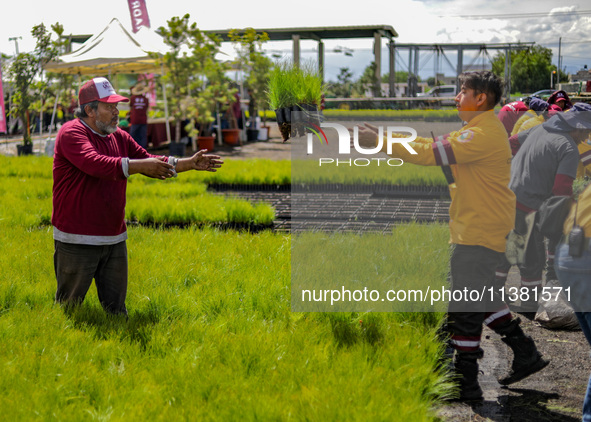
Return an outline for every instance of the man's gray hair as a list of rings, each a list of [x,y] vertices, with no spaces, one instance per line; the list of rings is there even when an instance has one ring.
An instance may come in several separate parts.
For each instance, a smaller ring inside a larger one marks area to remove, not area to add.
[[[89,117],[85,110],[85,106],[90,106],[92,110],[96,111],[98,108],[98,104],[99,102],[100,101],[96,100],[82,105],[79,106],[81,107],[76,108],[74,112],[74,115],[79,118],[84,118]]]

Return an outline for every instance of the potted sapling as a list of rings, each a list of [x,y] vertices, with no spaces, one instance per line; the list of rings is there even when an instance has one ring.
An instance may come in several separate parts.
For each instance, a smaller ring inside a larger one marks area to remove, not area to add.
[[[305,123],[312,123],[318,126],[322,119],[321,106],[324,87],[321,76],[312,63],[307,63],[301,66],[297,66],[288,61],[276,64],[270,73],[268,85],[268,96],[269,106],[275,110],[278,126],[284,142],[292,135],[292,123],[294,135],[301,136],[305,133]]]
[[[244,84],[249,96],[249,103],[248,107],[249,115],[249,127],[247,130],[247,139],[255,141],[258,139],[258,135],[257,118],[260,110],[265,110],[267,105],[267,88],[270,70],[272,66],[272,61],[263,54],[262,47],[263,43],[269,40],[268,34],[264,32],[258,33],[252,28],[247,28],[242,30],[236,29],[232,29],[229,34],[229,38],[235,43],[235,47],[237,54],[236,63],[238,68],[242,73]]]

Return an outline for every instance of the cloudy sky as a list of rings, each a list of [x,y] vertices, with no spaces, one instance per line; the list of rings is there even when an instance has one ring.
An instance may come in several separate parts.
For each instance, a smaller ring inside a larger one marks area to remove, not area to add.
[[[493,2],[481,0],[425,0],[421,1],[401,0],[386,2],[382,0],[364,0],[353,7],[343,6],[351,3],[333,0],[288,2],[261,0],[250,2],[242,0],[207,1],[146,0],[152,29],[165,25],[168,19],[188,13],[201,29],[207,30],[252,27],[263,28],[369,25],[391,25],[399,34],[396,43],[496,43],[533,42],[553,50],[553,62],[557,63],[559,39],[562,38],[561,56],[567,72],[575,72],[585,65],[591,66],[591,5],[589,1],[511,0],[497,0]],[[127,0],[102,0],[98,2],[74,2],[62,0],[11,1],[9,12],[3,14],[3,22],[0,26],[0,52],[10,55],[15,53],[16,43],[8,38],[17,37],[19,51],[29,51],[35,46],[29,32],[33,26],[42,22],[49,26],[57,21],[63,25],[67,34],[93,34],[100,31],[115,17],[130,31],[131,23]],[[340,67],[349,67],[357,77],[372,59],[372,40],[336,40],[325,42],[326,58],[326,79],[334,79]],[[442,58],[438,64],[432,54],[426,52],[421,55],[421,75],[428,77],[438,68],[450,76],[453,72]],[[267,44],[268,53],[278,56],[290,56],[291,42]],[[302,57],[315,57],[316,42],[306,40],[302,45]],[[409,53],[402,51],[397,60],[397,69],[405,70]],[[350,48],[351,56],[333,52],[337,46]],[[465,53],[464,64],[472,62],[471,53]],[[232,45],[223,48],[232,55]],[[386,56],[384,52],[384,65],[387,72]],[[455,64],[455,57],[450,56],[450,61]],[[489,51],[491,57],[497,52]],[[479,63],[487,58],[478,58]]]

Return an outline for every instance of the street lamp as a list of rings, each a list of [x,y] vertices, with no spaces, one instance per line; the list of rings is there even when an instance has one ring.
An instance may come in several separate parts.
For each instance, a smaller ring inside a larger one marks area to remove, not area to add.
[[[23,40],[21,36],[18,37],[11,37],[10,36],[9,41],[14,41],[15,43],[16,56],[18,56],[19,55],[18,40],[19,39]]]

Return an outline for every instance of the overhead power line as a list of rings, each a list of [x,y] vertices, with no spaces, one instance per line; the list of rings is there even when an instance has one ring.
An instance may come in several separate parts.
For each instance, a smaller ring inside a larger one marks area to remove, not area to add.
[[[562,43],[562,45],[569,44],[587,44],[591,43],[591,40],[581,41],[565,41],[563,38]],[[548,45],[553,46],[558,45],[558,43],[544,43],[544,45]]]
[[[460,18],[483,19],[520,19],[527,18],[550,17],[561,17],[570,16],[587,15],[591,14],[591,10],[583,10],[579,11],[567,11],[561,12],[559,11],[551,13],[552,12],[538,12],[522,13],[500,14],[491,14],[487,15],[483,14],[475,15],[458,15],[438,16],[444,18],[456,17]]]

